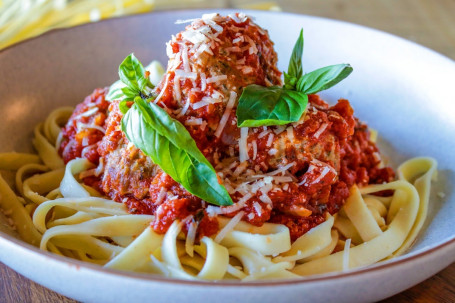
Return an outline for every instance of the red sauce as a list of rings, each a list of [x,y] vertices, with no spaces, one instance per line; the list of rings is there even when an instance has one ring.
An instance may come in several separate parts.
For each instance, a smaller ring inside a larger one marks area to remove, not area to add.
[[[378,168],[379,160],[374,154],[378,152],[376,145],[369,139],[367,126],[354,119],[352,110],[347,100],[342,100],[333,107],[328,107],[318,96],[312,95],[309,103],[318,108],[317,119],[309,119],[294,129],[294,136],[310,141],[321,142],[331,133],[335,134],[339,140],[340,163],[336,169],[341,173],[334,183],[335,174],[330,172],[320,179],[322,167],[313,167],[311,174],[309,160],[294,159],[297,163],[289,170],[300,178],[297,182],[302,182],[304,175],[307,182],[301,186],[291,182],[287,190],[270,192],[269,196],[273,202],[273,208],[260,200],[260,192],[247,201],[246,206],[241,210],[245,212],[243,219],[254,225],[259,226],[266,222],[285,224],[290,229],[292,241],[325,220],[325,213],[335,214],[342,206],[349,195],[349,187],[355,184],[363,185],[391,181],[395,175],[390,167]],[[153,214],[157,217],[152,226],[157,232],[164,233],[175,219],[183,219],[202,210],[199,223],[198,236],[211,235],[217,232],[218,226],[216,219],[208,217],[200,199],[190,194],[166,174],[160,173],[153,178],[144,178],[142,184],[135,187],[131,194],[123,194],[109,189],[118,186],[113,179],[101,186],[99,177],[87,177],[84,181],[117,201],[125,203],[133,214]],[[109,118],[112,122],[101,126],[106,128],[106,136],[97,130],[93,131],[97,139],[89,142],[98,145],[96,156],[84,155],[95,164],[99,162],[99,158],[117,149],[120,141],[125,139],[118,127],[122,116],[118,109],[117,103],[113,103],[110,108]],[[94,115],[106,114],[104,99],[100,90],[95,90],[93,94],[77,107],[70,122],[63,130],[65,144],[72,141],[75,147],[64,158],[66,162],[83,149],[77,137],[76,126],[78,120],[88,124],[96,118],[92,116],[74,119],[85,111],[94,100],[98,100],[99,112]],[[249,137],[249,140],[257,140],[257,158],[253,161],[267,163],[270,157],[267,152],[267,136],[259,138],[259,131]],[[161,207],[155,204],[163,187],[176,198]],[[321,123],[329,123],[326,134],[315,139],[308,138],[319,129]],[[200,142],[198,138],[205,138],[203,132],[193,130],[191,133],[196,142]],[[147,197],[137,199],[144,187],[149,189]],[[331,112],[337,112],[343,120],[328,117]],[[260,217],[254,206],[255,202],[259,204],[262,210]],[[214,141],[211,146],[223,146],[222,141]],[[292,157],[292,147],[288,147],[286,154]],[[333,147],[328,144],[326,152],[331,152]],[[232,200],[237,201],[241,196],[234,195]],[[237,212],[232,212],[226,216],[233,217]],[[65,150],[63,143],[60,151]],[[311,148],[312,144],[306,145]]]
[[[105,122],[107,115],[107,110],[110,104],[105,98],[108,88],[101,89],[95,89],[93,93],[87,97],[83,102],[77,105],[70,119],[64,128],[62,128],[62,140],[59,148],[59,152],[66,163],[75,158],[83,156],[95,164],[98,164],[100,157],[97,150],[97,144],[104,136],[104,132],[100,130],[104,128]],[[97,108],[97,111],[89,115],[82,115],[89,111],[93,111]],[[93,128],[93,126],[100,128]]]
[[[246,202],[242,219],[258,227],[267,221],[288,225],[293,241],[324,220],[327,213],[334,214],[342,207],[349,195],[349,188],[354,184],[362,185],[392,181],[395,172],[389,168],[379,168],[380,159],[376,145],[371,141],[367,126],[354,117],[352,108],[347,100],[341,100],[331,107],[316,95],[310,95],[308,108],[303,120],[292,127],[293,140],[285,129],[281,133],[277,127],[269,127],[265,136],[263,127],[249,129],[248,144],[256,146],[256,150],[249,148],[248,168],[259,174],[267,173],[293,162],[289,170],[295,180],[287,185],[282,185],[267,193],[272,203],[264,203],[259,190]],[[125,203],[131,213],[156,215],[152,226],[158,232],[163,234],[176,219],[184,220],[190,216],[198,223],[198,236],[210,236],[218,231],[218,221],[207,214],[206,203],[188,192],[162,171],[158,171],[146,156],[136,148],[130,145],[119,127],[122,116],[117,102],[108,103],[104,98],[106,90],[98,89],[80,104],[63,130],[63,139],[59,150],[66,162],[77,157],[85,157],[95,164],[105,165],[103,175],[84,178],[85,182],[116,201]],[[181,92],[194,104],[218,90],[236,91],[239,96],[243,87],[248,84],[280,84],[273,44],[266,34],[249,22],[234,25],[256,43],[259,52],[251,55],[247,49],[237,53],[225,53],[226,45],[212,48],[214,55],[208,57],[206,66],[230,76],[223,84],[207,83],[204,90],[200,79],[192,81],[188,79],[180,83]],[[170,69],[156,91],[161,96],[158,103],[185,126],[202,152],[215,168],[222,160],[239,154],[238,140],[240,133],[236,125],[235,109],[230,115],[220,137],[215,136],[215,131],[225,110],[219,103],[194,109],[190,107],[184,115],[175,114],[183,108],[174,95],[175,72]],[[254,72],[246,75],[236,69],[232,62],[243,60]],[[181,51],[181,33],[169,44],[174,54]],[[232,41],[236,32],[225,30],[217,37],[221,41]],[[205,127],[185,125],[191,119],[203,119],[206,123]],[[243,197],[237,192],[231,195],[235,204]],[[101,127],[106,133],[96,128],[77,127],[81,125],[95,125]],[[95,107],[99,108],[95,113],[80,116]],[[231,211],[227,216],[233,217],[239,211]],[[223,27],[233,26],[232,21],[228,21]],[[166,198],[161,194],[166,191]]]

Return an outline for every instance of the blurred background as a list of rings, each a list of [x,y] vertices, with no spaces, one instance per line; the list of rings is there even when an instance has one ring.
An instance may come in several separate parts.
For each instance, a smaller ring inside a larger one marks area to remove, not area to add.
[[[273,1],[249,0],[0,0],[0,49],[4,48],[25,39],[38,35],[55,28],[69,27],[114,17],[162,10],[196,8],[223,8],[254,9],[280,11],[319,16],[347,21],[382,30],[416,42],[431,48],[455,60],[455,0],[449,0],[322,0],[279,0]]]

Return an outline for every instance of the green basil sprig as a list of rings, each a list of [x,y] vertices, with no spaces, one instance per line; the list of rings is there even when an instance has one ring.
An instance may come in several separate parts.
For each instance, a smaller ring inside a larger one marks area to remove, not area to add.
[[[214,169],[198,148],[195,142],[184,126],[178,121],[169,116],[166,111],[152,102],[148,102],[138,97],[135,101],[131,108],[122,119],[122,130],[130,141],[147,155],[169,175],[191,193],[210,203],[218,205],[232,205],[233,203],[226,189],[218,183],[217,175]]]
[[[116,82],[111,86],[105,100],[111,101],[115,100],[128,101],[133,101],[136,96],[141,95],[144,97],[149,97],[150,92],[154,87],[153,85],[145,74],[145,69],[139,60],[132,54],[128,55],[119,66],[119,74],[120,80]]]
[[[162,108],[150,101],[155,98],[150,91],[153,86],[145,75],[145,70],[140,61],[131,54],[122,63],[119,67],[120,84],[113,85],[110,90],[109,95],[117,97],[112,100],[121,100],[118,107],[124,115],[121,122],[122,129],[129,141],[148,156],[170,176],[184,187],[187,191],[212,204],[225,206],[234,204],[224,185],[219,184],[216,172],[210,163],[199,150],[194,140],[186,129],[178,120],[174,119]],[[133,101],[132,107],[128,106],[126,101]]]
[[[295,84],[297,80],[303,75],[303,66],[302,61],[304,40],[303,35],[303,30],[301,30],[298,39],[295,44],[293,50],[288,67],[288,73],[284,72],[285,86],[290,89],[295,88]]]
[[[308,101],[308,96],[295,90],[291,90],[276,86],[266,88],[258,85],[250,85],[244,88],[242,95],[242,105],[248,104],[248,110],[237,110],[237,115],[238,121],[242,121],[241,127],[246,126],[253,127],[275,125],[282,125],[290,123],[294,121],[298,121],[302,113],[305,109]],[[254,119],[252,119],[251,111],[254,113]]]
[[[347,64],[339,64],[321,68],[306,74],[299,78],[296,84],[296,89],[301,92],[305,94],[314,94],[320,91],[325,90],[335,85],[344,79],[352,72],[352,68]]]
[[[313,94],[329,88],[335,85],[348,76],[353,70],[349,64],[341,64],[324,67],[303,75],[302,59],[304,41],[303,36],[303,30],[301,30],[299,37],[293,49],[288,68],[288,72],[284,74],[284,87],[277,86],[267,87],[255,85],[250,85],[244,88],[239,100],[236,113],[238,127],[252,127],[276,125],[282,125],[299,121],[306,109],[308,101],[308,94]]]
[[[128,97],[122,90],[122,89],[128,87],[120,80],[119,80],[115,82],[110,86],[109,91],[105,98],[106,100],[111,101],[117,100],[124,101],[132,101],[133,97],[132,96]],[[125,100],[128,99],[130,100]]]

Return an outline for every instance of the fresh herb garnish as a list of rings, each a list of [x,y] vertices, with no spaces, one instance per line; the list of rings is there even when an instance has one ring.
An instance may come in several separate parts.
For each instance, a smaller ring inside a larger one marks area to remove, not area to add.
[[[299,78],[296,84],[296,90],[305,94],[314,94],[320,91],[325,90],[335,85],[344,79],[352,72],[352,68],[347,64],[339,64],[321,68],[306,74]]]
[[[122,63],[119,67],[120,79],[124,86],[120,89],[121,93],[117,90],[112,96],[122,95],[114,100],[122,100],[119,105],[120,110],[124,113],[121,123],[122,130],[130,142],[152,159],[155,164],[159,165],[161,169],[192,194],[212,204],[219,205],[233,205],[232,200],[224,186],[219,183],[215,170],[198,148],[194,140],[186,129],[178,120],[174,119],[163,109],[152,102],[154,96],[150,93],[153,86],[150,82],[140,61],[131,54]],[[131,107],[127,106],[127,101],[134,101]]]
[[[324,67],[303,75],[302,59],[304,41],[302,29],[293,50],[289,63],[288,72],[284,72],[284,87],[275,86],[267,87],[256,85],[250,85],[244,88],[239,100],[236,113],[238,127],[252,127],[276,125],[281,125],[299,121],[306,109],[308,101],[308,94],[313,94],[331,87],[335,85],[348,76],[353,70],[349,64],[341,64]]]
[[[122,130],[130,141],[147,155],[169,175],[191,193],[210,203],[218,205],[229,205],[233,204],[231,199],[224,186],[219,184],[216,173],[212,166],[197,147],[195,142],[184,126],[178,121],[169,116],[166,111],[152,102],[148,102],[137,96],[131,108],[122,119]]]
[[[303,74],[303,66],[302,62],[303,50],[304,41],[303,34],[303,30],[301,30],[298,39],[295,44],[293,50],[288,67],[288,73],[284,72],[285,83],[289,85],[293,88],[293,84],[295,85],[296,80],[300,78]]]
[[[119,67],[119,76],[121,81],[126,85],[128,89],[126,90],[129,93],[141,94],[144,90],[147,85],[152,85],[149,80],[145,75],[145,70],[142,64],[134,55],[135,54],[131,54],[127,57],[126,57]]]
[[[139,60],[132,54],[128,55],[119,66],[119,74],[120,80],[116,81],[110,88],[106,98],[109,101],[117,100],[126,101],[133,101],[136,96],[141,96],[145,98],[150,97],[150,92],[154,87],[149,78],[145,76],[145,69]]]
[[[122,101],[124,100],[128,101],[128,98],[131,102],[133,98],[134,100],[134,97],[129,97],[121,90],[127,86],[120,80],[118,80],[110,86],[109,91],[105,98],[106,100],[111,101],[118,100]]]
[[[251,127],[275,125],[284,125],[299,120],[301,113],[305,110],[308,100],[308,96],[297,91],[283,88],[278,86],[266,87],[255,85],[250,85],[244,88],[241,98],[242,102],[239,101],[239,105],[237,111],[237,117],[241,127],[247,126]],[[248,108],[243,109],[247,104]]]

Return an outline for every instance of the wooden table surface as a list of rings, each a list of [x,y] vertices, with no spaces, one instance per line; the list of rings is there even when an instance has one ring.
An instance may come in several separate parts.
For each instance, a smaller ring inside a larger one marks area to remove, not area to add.
[[[416,42],[433,49],[455,60],[455,0],[378,0],[374,1],[354,0],[347,1],[335,0],[327,0],[323,1],[317,0],[285,0],[276,2],[284,11],[325,17],[342,20],[364,25],[382,30]],[[27,279],[0,263],[0,303],[7,302],[76,302],[47,289]],[[399,294],[381,302],[455,302],[455,263],[443,271],[423,282]],[[220,6],[242,7],[245,1],[239,0],[220,2]]]

